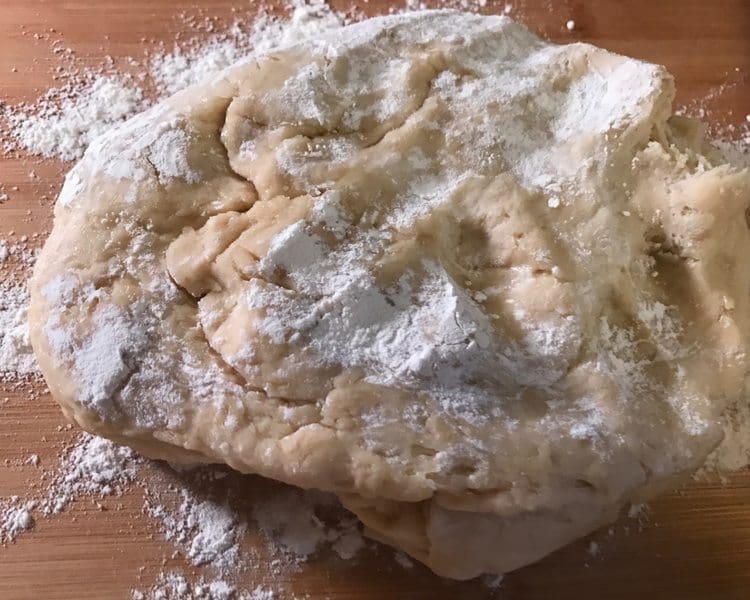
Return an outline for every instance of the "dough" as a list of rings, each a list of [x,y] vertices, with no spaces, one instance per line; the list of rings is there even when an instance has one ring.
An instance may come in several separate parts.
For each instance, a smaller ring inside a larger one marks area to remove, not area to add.
[[[403,549],[439,574],[460,579],[518,568],[614,519],[622,506],[647,499],[697,469],[722,438],[717,416],[740,394],[747,368],[749,270],[737,259],[750,255],[748,172],[733,168],[704,143],[699,124],[671,115],[673,82],[666,70],[583,44],[548,45],[508,18],[435,11],[367,20],[309,43],[248,59],[206,83],[180,93],[99,138],[68,176],[56,207],[54,229],[38,261],[31,288],[31,334],[42,372],[65,413],[86,429],[162,459],[221,463],[286,482],[335,492],[378,539]]]

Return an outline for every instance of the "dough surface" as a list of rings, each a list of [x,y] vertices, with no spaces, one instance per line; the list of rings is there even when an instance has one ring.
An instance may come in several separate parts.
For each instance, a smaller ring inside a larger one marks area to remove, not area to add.
[[[703,142],[700,125],[671,115],[674,82],[664,69],[583,44],[548,45],[508,18],[430,11],[364,21],[305,44],[243,61],[213,80],[179,93],[96,140],[67,178],[55,210],[55,227],[36,265],[30,312],[32,340],[47,383],[66,414],[85,429],[168,460],[217,462],[300,486],[334,491],[377,538],[401,548],[443,576],[461,578],[516,569],[614,519],[624,504],[645,500],[697,469],[722,437],[717,417],[741,392],[746,371],[750,273],[737,258],[750,255],[750,174],[730,166]]]

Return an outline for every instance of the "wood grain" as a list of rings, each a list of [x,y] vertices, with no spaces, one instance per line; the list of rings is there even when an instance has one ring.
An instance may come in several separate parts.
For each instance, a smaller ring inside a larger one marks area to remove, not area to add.
[[[342,599],[464,599],[498,597],[523,600],[563,599],[745,599],[750,597],[750,472],[734,474],[726,486],[712,481],[696,482],[653,503],[647,524],[624,518],[611,536],[607,531],[593,535],[602,550],[597,557],[586,552],[590,540],[584,540],[506,578],[497,594],[479,582],[454,583],[437,578],[420,566],[408,571],[396,565],[388,548],[370,549],[359,562],[345,563],[325,555],[296,572],[273,574],[264,559],[237,579],[247,590],[264,583],[285,591],[282,596]],[[515,15],[544,36],[557,41],[584,40],[626,54],[666,64],[677,79],[680,104],[701,103],[714,125],[740,124],[750,110],[750,3],[746,0],[587,0],[511,0]],[[129,598],[131,587],[147,588],[161,571],[175,567],[197,575],[159,535],[142,513],[143,491],[137,485],[124,496],[105,500],[103,511],[84,498],[59,517],[38,520],[33,531],[0,550],[0,599],[78,599]],[[0,14],[0,95],[9,103],[32,100],[57,82],[52,77],[58,63],[49,46],[57,38],[75,50],[81,65],[99,65],[107,54],[115,58],[138,57],[160,40],[170,45],[184,27],[178,17],[180,11],[230,18],[236,14],[252,14],[256,6],[221,0],[194,5],[158,0],[4,0]],[[44,491],[46,484],[40,475],[55,464],[63,446],[74,438],[51,400],[0,383],[0,498]],[[50,225],[51,206],[66,165],[23,156],[0,159],[0,185],[12,198],[0,206],[0,239],[37,234],[40,240]],[[227,482],[246,499],[237,510],[247,510],[253,495],[275,487],[257,478],[231,475]],[[379,0],[358,4],[367,13],[382,11],[389,3]],[[24,464],[31,452],[41,455],[42,467]],[[262,549],[258,536],[251,531],[245,544]],[[498,12],[503,5],[489,3],[485,12]],[[159,481],[158,465],[145,478]],[[564,28],[568,18],[577,23],[573,33]],[[33,169],[39,178],[28,177]]]

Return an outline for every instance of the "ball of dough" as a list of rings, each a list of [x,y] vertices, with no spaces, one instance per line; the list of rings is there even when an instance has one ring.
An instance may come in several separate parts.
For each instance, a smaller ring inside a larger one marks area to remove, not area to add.
[[[55,210],[55,227],[37,263],[31,289],[31,335],[43,373],[65,413],[84,428],[167,460],[218,462],[299,486],[335,492],[377,538],[401,548],[443,576],[463,578],[515,569],[614,519],[622,505],[646,499],[698,468],[722,437],[716,418],[741,392],[746,369],[750,274],[738,258],[749,255],[750,174],[727,165],[703,141],[699,125],[671,115],[674,82],[664,69],[583,44],[549,45],[506,18],[431,11],[367,20],[301,45],[247,59],[204,84],[183,91],[98,138],[68,176]]]

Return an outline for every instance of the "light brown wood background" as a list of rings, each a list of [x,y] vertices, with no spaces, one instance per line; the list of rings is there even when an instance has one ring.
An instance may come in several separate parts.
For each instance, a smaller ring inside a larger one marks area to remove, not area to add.
[[[324,558],[310,563],[299,573],[275,576],[261,566],[242,574],[239,579],[249,589],[266,582],[304,597],[342,599],[466,599],[496,597],[514,600],[539,599],[750,599],[750,472],[734,474],[726,487],[716,482],[694,483],[653,503],[650,522],[640,528],[635,521],[623,520],[614,535],[596,534],[602,554],[594,558],[586,553],[587,540],[565,549],[539,563],[507,576],[501,590],[494,595],[478,582],[447,583],[420,567],[408,572],[394,564],[390,550],[369,551],[354,565]],[[666,64],[677,78],[680,104],[699,103],[708,109],[707,119],[715,124],[740,124],[750,110],[750,0],[510,0],[514,14],[536,31],[556,41],[585,40],[622,53]],[[38,520],[35,530],[0,550],[0,599],[41,598],[129,598],[131,587],[147,587],[163,569],[185,566],[142,515],[142,491],[137,487],[122,498],[104,501],[105,511],[97,510],[89,499],[79,501],[60,517]],[[0,5],[0,99],[13,103],[33,99],[56,83],[51,74],[58,63],[49,48],[55,38],[74,49],[83,64],[100,64],[104,55],[139,57],[158,40],[171,44],[181,28],[178,12],[226,17],[252,13],[258,7],[251,2],[218,0],[197,5],[165,0],[1,0]],[[75,432],[57,430],[64,422],[50,399],[0,384],[0,499],[46,487],[39,473],[53,467],[63,445],[74,438]],[[51,205],[66,166],[51,161],[41,162],[25,157],[0,157],[0,184],[12,198],[0,206],[0,238],[45,232],[50,224]],[[255,478],[237,476],[232,485],[255,491],[267,485]],[[374,0],[358,4],[368,12],[382,11],[388,2]],[[22,464],[32,452],[42,456],[42,468]],[[505,3],[489,3],[485,12],[498,12]],[[564,28],[569,18],[577,24],[572,34]],[[32,168],[40,178],[29,179]]]

